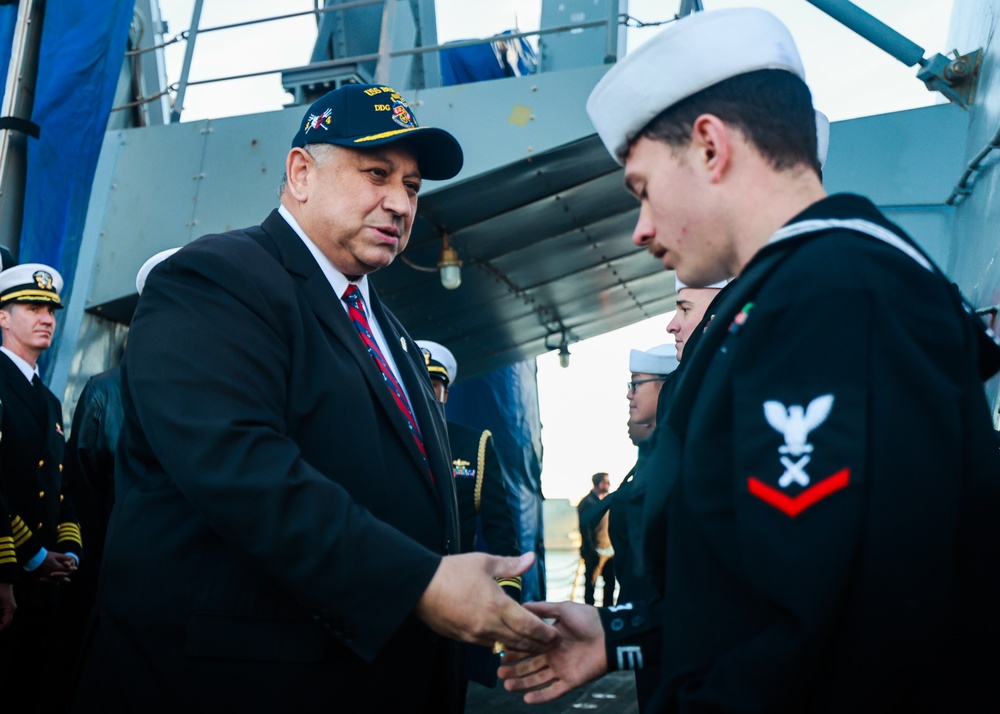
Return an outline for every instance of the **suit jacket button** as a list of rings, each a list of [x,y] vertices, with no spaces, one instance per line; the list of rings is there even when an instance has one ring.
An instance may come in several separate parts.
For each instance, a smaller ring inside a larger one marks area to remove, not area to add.
[[[40,468],[44,466],[44,460],[40,460],[38,463],[38,467]]]
[[[45,494],[45,492],[44,491],[40,491],[39,494],[39,499],[44,498]]]

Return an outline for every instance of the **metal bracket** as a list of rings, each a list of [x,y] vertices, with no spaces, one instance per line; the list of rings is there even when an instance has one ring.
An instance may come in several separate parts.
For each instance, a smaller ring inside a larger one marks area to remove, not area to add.
[[[951,101],[965,108],[971,107],[974,102],[977,83],[983,53],[981,48],[964,55],[957,55],[952,59],[940,54],[921,61],[921,67],[916,76],[932,91],[938,91]]]
[[[939,92],[956,104],[968,108],[973,103],[982,54],[981,48],[965,55],[957,56],[953,60],[940,54],[924,58],[924,49],[848,0],[806,0],[811,4],[908,66],[920,66],[917,76],[930,90]]]

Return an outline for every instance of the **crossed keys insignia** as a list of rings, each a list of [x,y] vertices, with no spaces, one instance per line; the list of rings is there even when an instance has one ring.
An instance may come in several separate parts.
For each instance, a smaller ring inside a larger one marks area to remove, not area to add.
[[[785,444],[779,447],[780,461],[785,470],[777,484],[782,488],[786,488],[794,482],[804,487],[809,485],[810,479],[805,469],[811,459],[813,445],[808,442],[808,435],[827,419],[832,409],[834,397],[831,393],[814,398],[804,409],[802,405],[792,405],[786,408],[781,402],[774,400],[764,401],[763,408],[765,417],[770,426],[784,436]]]

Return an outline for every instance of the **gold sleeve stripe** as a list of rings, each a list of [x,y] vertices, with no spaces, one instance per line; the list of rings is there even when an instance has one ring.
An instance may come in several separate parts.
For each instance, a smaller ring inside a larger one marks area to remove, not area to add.
[[[82,546],[82,540],[79,525],[75,523],[64,523],[57,526],[57,539],[60,541],[72,541]]]
[[[26,543],[33,535],[31,531],[19,516],[15,516],[12,521],[13,540],[14,540],[15,547],[20,547]]]
[[[0,538],[0,565],[10,563],[16,563],[16,556],[12,537],[6,536]]]
[[[485,430],[481,433],[478,449],[476,485],[474,491],[474,507],[477,514],[481,511],[481,495],[484,476],[486,445],[488,440],[492,435],[489,430]]]
[[[521,577],[515,577],[513,578],[497,578],[497,584],[502,587],[512,587],[520,590],[522,586],[521,585]]]

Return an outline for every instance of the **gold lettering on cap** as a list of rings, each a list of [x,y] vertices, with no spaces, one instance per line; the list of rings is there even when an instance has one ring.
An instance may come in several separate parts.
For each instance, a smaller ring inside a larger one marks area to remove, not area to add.
[[[374,107],[375,111],[391,111],[391,104],[375,104]]]

